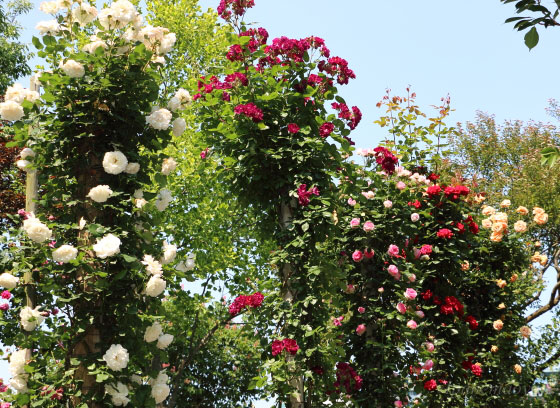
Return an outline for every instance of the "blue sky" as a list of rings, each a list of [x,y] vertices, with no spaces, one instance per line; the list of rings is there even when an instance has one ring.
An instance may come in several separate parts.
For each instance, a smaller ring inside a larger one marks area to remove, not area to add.
[[[391,88],[394,94],[402,94],[409,84],[417,94],[417,102],[424,111],[430,112],[430,105],[438,104],[442,96],[450,95],[454,112],[447,124],[474,120],[477,109],[495,115],[499,122],[510,119],[550,121],[544,110],[549,98],[560,98],[560,86],[557,75],[560,58],[558,51],[560,29],[540,30],[541,38],[539,45],[530,52],[523,43],[523,34],[515,32],[510,24],[505,25],[503,20],[514,15],[513,5],[502,5],[498,0],[358,0],[256,0],[256,6],[249,11],[246,20],[256,22],[267,29],[272,37],[285,36],[298,38],[314,35],[324,38],[332,53],[348,60],[357,78],[339,91],[350,105],[357,105],[362,110],[363,120],[352,136],[359,147],[374,147],[384,136],[383,130],[372,123],[382,112],[374,106],[384,94],[386,88]],[[39,1],[35,1],[36,9],[20,21],[25,28],[23,40],[30,43],[36,22],[50,18],[38,10]],[[201,0],[204,9],[217,6],[218,0]],[[0,366],[0,376],[8,377],[8,371]],[[262,404],[257,407],[267,407],[271,404]],[[26,86],[28,81],[20,81]]]

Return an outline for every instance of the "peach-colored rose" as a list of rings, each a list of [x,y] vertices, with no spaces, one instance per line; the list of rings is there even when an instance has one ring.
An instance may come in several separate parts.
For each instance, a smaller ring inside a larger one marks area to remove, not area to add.
[[[503,200],[500,204],[500,207],[503,208],[509,208],[511,205],[511,201],[508,199]]]
[[[493,232],[490,237],[490,240],[493,242],[501,242],[503,238],[503,234],[501,233],[497,233]]]
[[[492,226],[492,221],[489,219],[487,218],[482,220],[482,227],[486,229],[490,229]]]
[[[498,287],[503,289],[507,284],[507,282],[506,281],[502,279],[498,279],[497,281],[496,279],[496,283]]]
[[[541,214],[545,213],[544,209],[543,209],[539,207],[534,207],[533,210],[533,215]]]
[[[520,329],[520,331],[521,335],[525,338],[529,338],[530,337],[532,332],[530,328],[527,326],[522,326]]]
[[[534,244],[535,248],[536,246],[537,248],[542,246],[542,243],[540,241],[536,241]]]
[[[506,308],[505,304],[504,303],[500,303],[498,306],[498,309],[501,310]]]
[[[501,222],[497,222],[493,224],[491,229],[493,233],[498,233],[502,234],[506,232],[507,230],[507,224],[505,224]]]
[[[468,271],[470,268],[470,263],[468,261],[464,261],[461,265],[462,272],[463,271]]]
[[[514,367],[514,371],[518,374],[521,374],[522,370],[522,367],[518,364],[517,363]]]
[[[498,351],[498,347],[494,345],[491,347],[491,352],[496,353]]]
[[[474,196],[474,202],[477,204],[479,204],[485,201],[486,197],[481,194],[478,194]]]
[[[543,212],[541,213],[535,214],[533,220],[539,225],[543,225],[547,223],[548,219],[548,214]]]
[[[504,325],[502,320],[497,320],[493,322],[493,328],[498,331],[502,330],[503,326]]]
[[[495,223],[502,223],[507,224],[508,220],[508,217],[506,213],[502,212],[497,212],[491,216],[490,219]]]
[[[514,273],[510,278],[510,282],[512,283],[516,282],[516,281],[518,278],[518,274]]]
[[[540,257],[539,262],[541,266],[545,266],[547,264],[548,260],[547,256],[545,255],[540,255]]]
[[[529,211],[526,207],[523,206],[519,206],[516,210],[516,212],[522,215],[526,215],[530,212]]]
[[[527,225],[525,221],[519,220],[514,225],[514,230],[519,233],[521,233],[526,232],[527,228]]]
[[[484,206],[482,210],[482,214],[487,217],[492,215],[496,213],[496,209],[491,206]]]

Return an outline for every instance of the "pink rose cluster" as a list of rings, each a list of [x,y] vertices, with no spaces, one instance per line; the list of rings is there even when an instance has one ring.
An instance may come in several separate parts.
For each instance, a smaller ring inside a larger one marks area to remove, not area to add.
[[[344,387],[346,394],[351,394],[355,391],[357,391],[362,388],[363,381],[362,379],[350,365],[350,364],[343,362],[338,362],[336,368],[337,368],[336,375],[336,380],[333,385],[337,394],[341,394],[341,387]]]
[[[255,104],[251,103],[246,104],[242,104],[238,105],[234,108],[234,113],[237,115],[243,115],[253,120],[253,122],[261,122],[263,119],[263,114],[262,110],[258,108]]]
[[[295,355],[299,349],[299,347],[294,339],[286,338],[282,340],[274,340],[271,345],[272,351],[272,355],[275,356],[281,353],[285,350],[292,355]]]
[[[236,16],[241,16],[245,14],[245,13],[248,8],[252,8],[255,4],[255,0],[221,0],[217,8],[217,13],[226,21],[230,19],[232,15],[232,11]]]
[[[301,184],[298,188],[297,192],[299,204],[303,206],[307,206],[310,202],[309,198],[313,195],[319,196],[321,194],[320,193],[317,187],[314,187],[308,190],[307,189],[307,185],[305,184]]]
[[[238,315],[241,311],[247,307],[255,308],[261,306],[264,299],[263,293],[257,292],[251,295],[241,295],[236,298],[229,308],[229,313],[232,317]]]
[[[383,147],[379,146],[374,149],[376,161],[377,164],[382,167],[383,171],[390,175],[394,173],[396,164],[398,163],[397,157],[389,150]]]

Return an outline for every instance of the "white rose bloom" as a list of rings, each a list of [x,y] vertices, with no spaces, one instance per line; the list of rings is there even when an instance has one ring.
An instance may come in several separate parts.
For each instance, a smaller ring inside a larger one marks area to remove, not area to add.
[[[42,316],[38,305],[34,310],[27,306],[24,306],[20,312],[20,321],[22,328],[26,331],[32,331],[44,321],[45,317]]]
[[[137,198],[139,199],[135,199],[135,204],[138,209],[142,209],[147,203],[147,200],[146,200],[142,198]]]
[[[27,380],[28,376],[26,375],[19,375],[10,379],[10,386],[19,393],[25,393],[28,391],[27,384]]]
[[[78,252],[76,248],[70,245],[63,245],[52,252],[53,260],[56,262],[66,263],[76,259]]]
[[[163,160],[161,173],[166,176],[175,171],[177,164],[177,162],[172,158],[167,158]]]
[[[20,153],[21,160],[22,159],[26,159],[29,157],[33,158],[34,156],[35,158],[35,152],[30,148],[24,148]]]
[[[173,105],[176,109],[184,109],[189,105],[192,103],[192,98],[190,94],[186,89],[180,88],[175,94],[173,98],[171,99],[175,98],[177,102],[178,100],[179,105],[175,105],[175,101]]]
[[[185,119],[181,118],[176,118],[172,123],[172,130],[173,134],[177,137],[182,135],[185,132],[186,128],[186,123]]]
[[[97,240],[97,244],[93,245],[93,249],[95,252],[97,257],[104,259],[108,257],[116,254],[120,252],[120,246],[121,242],[119,238],[112,234],[108,234],[102,238]]]
[[[93,36],[90,36],[90,43],[87,44],[82,47],[82,50],[91,54],[95,52],[97,48],[102,47],[103,49],[107,49],[107,45],[105,42],[95,35],[91,35]]]
[[[146,268],[147,272],[152,275],[160,275],[163,273],[162,269],[162,265],[150,255],[144,255],[142,263],[143,264],[147,267]]]
[[[17,286],[19,279],[11,274],[6,272],[5,272],[0,275],[0,287],[4,287],[6,289],[13,289]]]
[[[60,9],[57,1],[51,1],[47,2],[42,2],[40,5],[40,10],[47,14],[57,14]]]
[[[103,359],[107,364],[108,368],[114,371],[120,371],[126,367],[128,363],[129,359],[129,355],[127,350],[119,344],[112,344],[104,355]]]
[[[44,224],[32,214],[23,222],[23,228],[31,240],[37,243],[41,243],[51,238],[53,232]]]
[[[170,33],[166,35],[165,35],[158,48],[157,53],[162,55],[167,53],[171,51],[176,41],[176,37],[175,33]]]
[[[22,86],[21,84],[17,83],[16,83],[11,86],[7,88],[4,98],[5,101],[12,101],[18,103],[16,104],[21,104],[26,98],[27,93],[27,89]]]
[[[146,293],[148,296],[155,297],[159,296],[165,290],[166,286],[166,281],[163,279],[158,275],[153,275],[149,280],[146,286]]]
[[[41,36],[42,35],[56,35],[62,30],[62,26],[56,21],[58,20],[50,20],[46,21],[42,21],[38,23],[35,27],[35,29],[39,31]]]
[[[131,381],[139,385],[142,385],[143,383],[142,378],[141,376],[137,374],[133,374],[130,378]]]
[[[153,51],[157,44],[159,44],[163,41],[164,37],[169,31],[169,30],[163,27],[154,27],[150,25],[147,25],[140,30],[137,38],[149,49]]]
[[[74,60],[70,59],[63,64],[62,64],[60,68],[64,71],[65,74],[72,78],[79,78],[84,76],[85,72],[84,66],[80,63]]]
[[[162,349],[162,350],[168,347],[172,342],[174,338],[174,336],[170,334],[163,334],[158,337],[157,348]]]
[[[58,7],[61,9],[69,8],[72,6],[73,2],[73,0],[57,0]]]
[[[116,385],[112,384],[106,384],[105,389],[106,393],[110,395],[112,400],[113,405],[118,406],[126,406],[130,401],[128,397],[128,389],[126,385],[119,381]]]
[[[162,333],[162,328],[159,322],[155,321],[151,326],[147,327],[145,332],[144,339],[145,341],[149,343],[157,340]]]
[[[128,164],[124,171],[125,173],[135,175],[133,174],[137,174],[140,169],[140,164],[138,163],[128,163]]]
[[[18,121],[24,116],[24,112],[23,107],[19,104],[13,101],[8,101],[0,103],[0,117],[2,120],[13,121]]]
[[[106,29],[122,28],[135,19],[137,14],[136,10],[133,4],[127,0],[119,0],[115,2],[108,8],[101,10],[98,17],[100,24]]]
[[[26,359],[27,349],[22,349],[12,353],[9,358],[9,366],[11,375],[15,377],[20,374],[25,374],[24,366],[26,365],[27,357]]]
[[[16,160],[16,165],[20,170],[25,171],[29,171],[29,170],[28,166],[32,163],[30,161],[26,160],[18,160],[17,162]]]
[[[134,191],[133,196],[133,197],[138,199],[139,198],[143,198],[143,191],[142,189],[138,189]]]
[[[108,198],[112,195],[113,192],[108,185],[98,185],[98,186],[91,188],[87,196],[88,197],[92,199],[94,201],[100,203],[106,202]]]
[[[27,88],[25,99],[31,102],[35,102],[36,101],[40,98],[40,94],[36,91],[28,90]]]
[[[122,152],[118,151],[109,152],[105,153],[103,161],[103,167],[105,171],[110,174],[116,175],[121,173],[126,170],[128,163],[126,156]]]
[[[92,22],[97,16],[97,9],[93,6],[89,5],[85,3],[80,3],[78,7],[72,10],[72,15],[74,19],[82,26],[84,26]]]
[[[165,58],[161,56],[153,56],[151,60],[152,63],[156,64],[160,64],[164,65],[165,63]]]
[[[173,198],[170,191],[167,189],[162,189],[158,194],[158,196],[155,202],[155,204],[156,208],[160,211],[164,211],[168,206],[169,205]]]
[[[150,115],[146,117],[146,123],[155,129],[160,130],[165,130],[169,128],[170,122],[172,118],[172,115],[170,111],[164,108],[160,108],[153,111]]]
[[[158,404],[164,401],[168,396],[170,392],[170,389],[168,385],[164,383],[157,383],[152,386],[151,396],[155,399],[156,404]]]
[[[149,385],[152,386],[156,384],[165,384],[169,381],[169,377],[166,373],[166,370],[164,369],[159,372],[157,377],[155,379],[151,378],[148,382]]]
[[[163,253],[163,257],[161,259],[161,263],[163,264],[167,264],[171,263],[175,260],[177,252],[177,246],[164,242],[163,245],[162,249]]]

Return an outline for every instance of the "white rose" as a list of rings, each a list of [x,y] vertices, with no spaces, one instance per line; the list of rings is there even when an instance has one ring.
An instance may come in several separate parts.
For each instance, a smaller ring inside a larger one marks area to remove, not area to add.
[[[192,98],[190,94],[186,89],[180,88],[170,100],[168,103],[168,108],[174,111],[181,109],[186,109],[184,108],[192,103]]]
[[[13,377],[10,381],[10,386],[19,393],[25,393],[28,391],[27,384],[27,380],[28,376],[26,375],[20,375]]]
[[[77,8],[73,9],[72,14],[73,18],[82,26],[87,25],[95,19],[97,15],[97,9],[93,6],[89,5],[85,3],[80,3]]]
[[[138,163],[128,163],[127,167],[125,168],[124,172],[128,174],[137,174],[140,168],[140,164]]]
[[[45,317],[42,316],[38,306],[34,310],[27,306],[26,306],[21,309],[20,314],[20,321],[22,328],[26,331],[32,331],[44,321]]]
[[[94,201],[100,203],[106,202],[108,198],[112,195],[113,192],[108,185],[98,185],[98,186],[91,188],[87,196],[88,197],[92,199]]]
[[[40,5],[40,10],[47,14],[57,14],[60,9],[57,1],[52,1],[48,2],[42,2]]]
[[[181,118],[176,118],[172,123],[172,130],[173,134],[177,137],[182,135],[186,129],[186,123],[185,119]]]
[[[18,283],[19,279],[19,278],[16,277],[9,273],[3,272],[0,276],[0,286],[5,288],[6,289],[12,289],[16,287]]]
[[[137,14],[133,4],[126,0],[119,0],[115,2],[108,8],[101,10],[98,17],[100,23],[105,29],[118,28],[122,28],[135,19]]]
[[[162,350],[168,347],[172,342],[174,338],[174,336],[170,334],[163,334],[158,337],[157,348],[162,349]]]
[[[144,255],[142,263],[143,264],[147,267],[146,268],[147,272],[152,275],[161,275],[162,273],[162,265],[150,255]]]
[[[23,107],[19,104],[13,101],[8,101],[0,103],[0,117],[2,120],[13,121],[18,121],[23,117],[24,113]]]
[[[147,203],[147,200],[146,200],[142,198],[137,198],[139,199],[135,199],[135,204],[138,209],[142,209]]]
[[[51,238],[52,236],[52,231],[44,224],[32,214],[23,222],[23,228],[31,240],[37,243],[41,243]]]
[[[40,94],[36,91],[34,91],[26,89],[26,92],[25,99],[31,102],[34,102],[40,98]]]
[[[417,222],[420,218],[420,217],[418,213],[415,213],[411,214],[411,221],[413,222]]]
[[[163,253],[163,257],[161,259],[161,263],[164,264],[168,264],[173,262],[176,256],[177,252],[177,246],[164,242],[163,245],[162,249]]]
[[[159,296],[165,290],[166,286],[166,281],[163,279],[158,275],[153,275],[149,280],[146,286],[146,293],[148,296],[155,297]]]
[[[22,159],[26,159],[29,157],[33,158],[34,156],[35,158],[35,152],[30,148],[24,148],[20,153],[21,160]]]
[[[25,374],[24,366],[26,365],[27,357],[27,349],[22,349],[12,353],[9,358],[9,364],[10,372],[12,376],[16,376],[20,374]]]
[[[103,360],[107,363],[108,368],[114,371],[120,371],[126,367],[128,363],[129,359],[129,355],[127,350],[119,344],[112,344],[103,356]]]
[[[138,189],[134,191],[133,196],[133,197],[138,199],[139,198],[143,198],[143,191],[142,189]]]
[[[173,158],[167,158],[163,160],[161,173],[166,176],[173,172],[176,169],[177,163]]]
[[[12,101],[18,103],[16,104],[21,104],[26,98],[27,93],[27,89],[25,88],[20,84],[16,83],[11,86],[7,88],[6,92],[4,97],[5,101]]]
[[[31,170],[27,167],[32,163],[30,161],[26,160],[19,160],[16,162],[16,166],[21,170],[23,171],[27,171]]]
[[[84,76],[85,72],[84,66],[80,63],[74,60],[70,59],[65,62],[65,63],[61,65],[61,69],[63,70],[65,74],[72,78],[79,78]]]
[[[120,246],[121,242],[119,238],[112,234],[108,234],[102,238],[97,240],[97,244],[93,245],[93,249],[95,252],[97,257],[104,259],[108,257],[116,254],[120,252]]]
[[[170,33],[166,35],[165,35],[159,46],[157,50],[157,53],[161,55],[166,54],[171,51],[176,41],[176,37],[175,33]]]
[[[165,63],[165,58],[161,56],[153,56],[151,60],[152,63],[156,64],[160,64],[164,65]]]
[[[83,229],[85,226],[87,222],[86,221],[82,216],[79,221],[78,226],[79,230],[83,230]]]
[[[126,170],[128,163],[126,156],[122,152],[118,151],[109,152],[105,153],[103,160],[103,167],[105,171],[110,174],[116,175],[121,173]]]
[[[62,30],[62,26],[55,20],[50,20],[46,21],[42,21],[38,23],[35,27],[35,29],[39,31],[41,36],[42,35],[56,35]]]
[[[53,260],[56,262],[66,263],[76,259],[78,253],[77,249],[70,245],[63,245],[52,252]]]
[[[128,397],[128,389],[126,385],[119,381],[116,385],[112,384],[106,384],[105,389],[106,393],[110,395],[113,405],[118,406],[126,406],[130,401]]]
[[[170,122],[172,118],[172,113],[168,110],[164,108],[160,108],[155,110],[148,116],[146,116],[146,123],[155,129],[160,130],[165,130],[169,128]]]
[[[162,333],[162,328],[159,322],[154,322],[152,326],[147,327],[145,332],[144,339],[145,341],[149,343],[157,340]]]
[[[168,206],[169,205],[173,198],[170,191],[167,189],[162,189],[158,194],[158,196],[155,202],[155,204],[156,208],[160,211],[164,211]]]
[[[130,379],[131,381],[139,385],[141,385],[143,384],[142,377],[140,375],[134,374],[130,377]]]
[[[105,42],[95,35],[91,35],[93,36],[90,36],[90,43],[87,44],[82,47],[82,50],[91,54],[95,52],[97,48],[101,47],[101,48],[105,49],[107,48],[107,44]]]
[[[157,383],[152,386],[151,396],[155,399],[156,404],[158,404],[164,401],[168,396],[170,392],[170,389],[168,385],[164,383]]]

